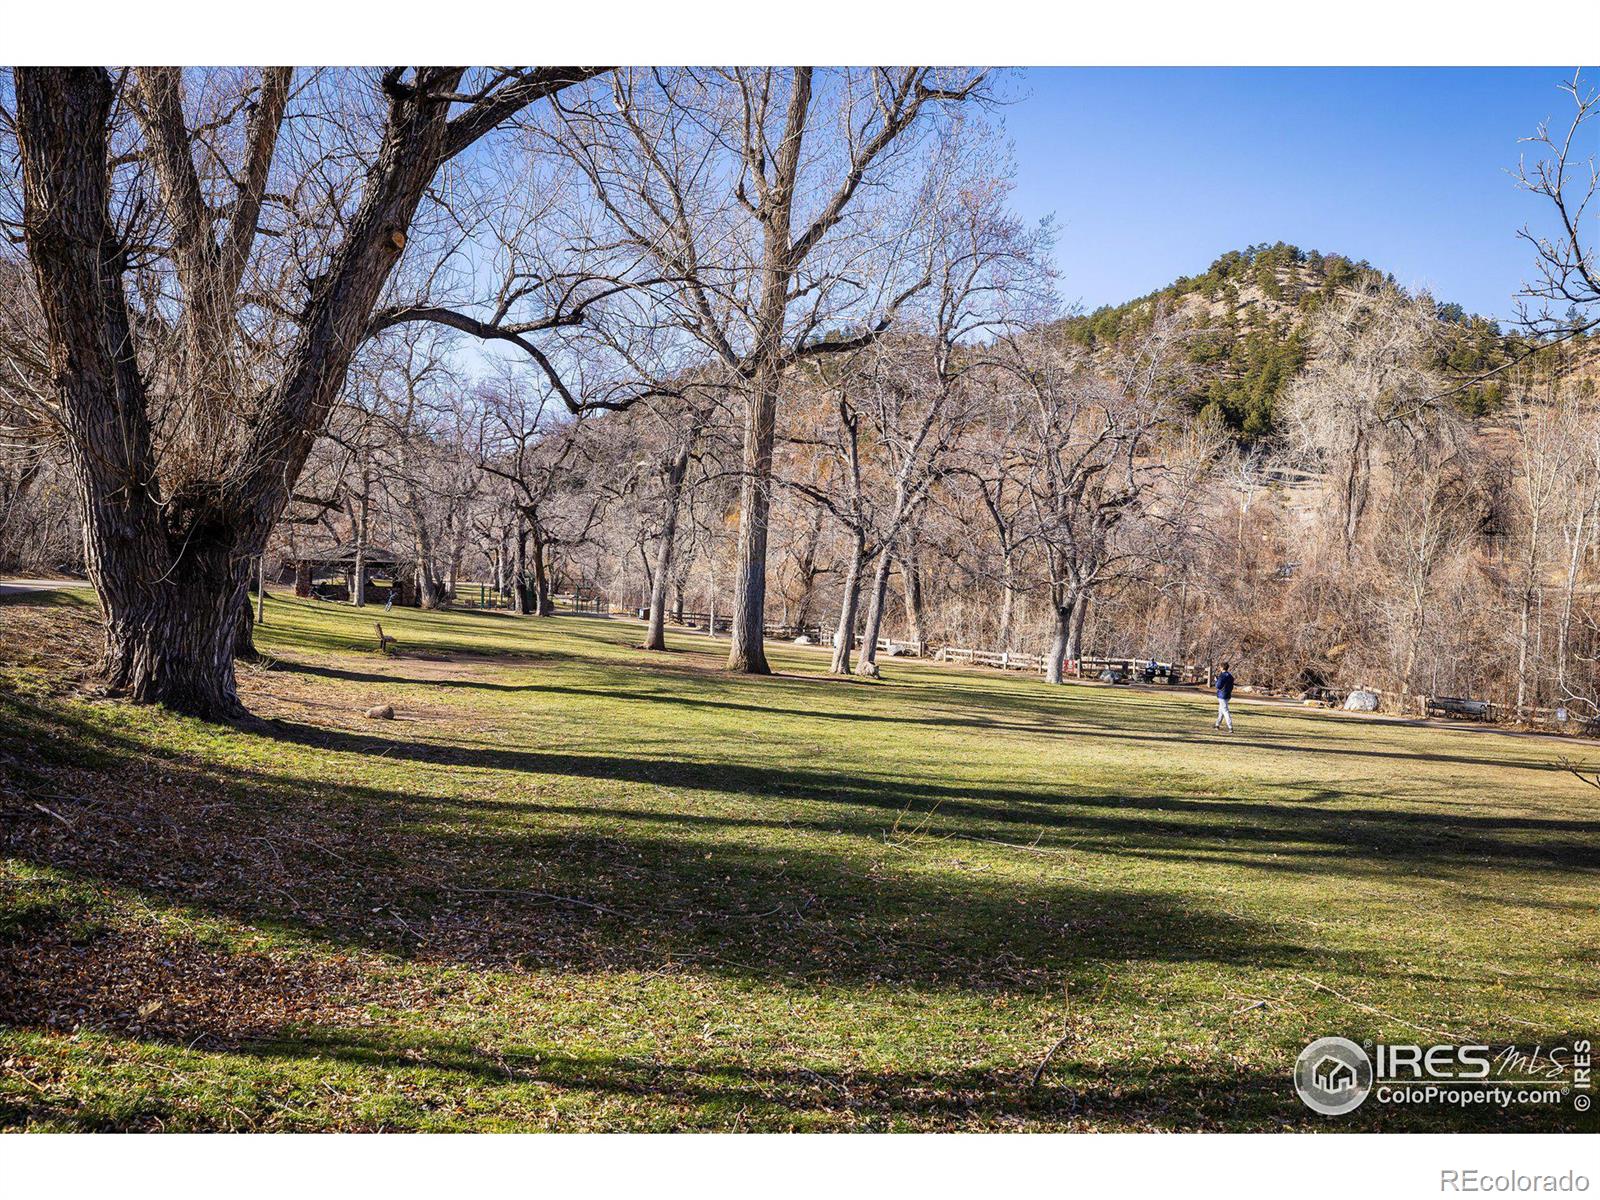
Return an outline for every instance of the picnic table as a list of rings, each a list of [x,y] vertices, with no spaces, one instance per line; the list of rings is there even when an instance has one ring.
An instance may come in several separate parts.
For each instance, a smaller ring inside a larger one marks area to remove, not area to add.
[[[1436,714],[1451,717],[1461,717],[1471,719],[1486,720],[1490,717],[1491,705],[1488,701],[1460,697],[1440,696],[1430,696],[1425,701],[1426,715],[1430,717]]]

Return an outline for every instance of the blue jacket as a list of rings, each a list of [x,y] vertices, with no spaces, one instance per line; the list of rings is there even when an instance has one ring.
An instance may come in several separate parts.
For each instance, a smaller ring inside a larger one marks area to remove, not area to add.
[[[1219,698],[1225,700],[1230,700],[1234,686],[1234,678],[1229,671],[1224,671],[1216,678],[1216,693]]]

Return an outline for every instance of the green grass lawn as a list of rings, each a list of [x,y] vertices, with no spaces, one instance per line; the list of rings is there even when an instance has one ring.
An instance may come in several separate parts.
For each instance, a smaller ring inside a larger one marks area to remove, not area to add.
[[[231,729],[94,697],[79,686],[96,634],[88,597],[21,596],[0,607],[0,1128],[54,1129],[961,1129],[1587,1128],[1569,1106],[1520,1110],[1363,1107],[1345,1118],[1317,1118],[1294,1097],[1290,1068],[1312,1038],[1542,1044],[1600,1033],[1600,795],[1559,766],[1583,744],[1237,703],[1235,736],[1214,735],[1204,695],[1079,686],[886,659],[881,684],[827,679],[825,654],[777,647],[773,679],[723,674],[724,643],[678,633],[667,655],[646,655],[633,622],[369,610],[273,598],[257,641],[275,662],[240,672],[253,722]],[[374,653],[373,617],[401,641],[396,658]],[[386,701],[398,720],[366,720],[364,709]]]

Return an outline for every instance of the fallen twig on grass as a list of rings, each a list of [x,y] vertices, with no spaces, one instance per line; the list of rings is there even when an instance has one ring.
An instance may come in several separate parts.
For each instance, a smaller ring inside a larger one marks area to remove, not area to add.
[[[1064,1031],[1061,1036],[1047,1051],[1033,1073],[1029,1084],[1030,1088],[1038,1086],[1045,1072],[1056,1055],[1071,1039],[1073,1035],[1070,1010],[1070,985],[1064,989],[1064,997],[1067,1008]]]
[[[1347,996],[1328,986],[1308,977],[1296,974],[1292,977],[1306,983],[1314,989],[1330,995],[1352,1006],[1374,1015],[1419,1031],[1460,1041],[1467,1040],[1465,1035],[1450,1030],[1433,1028],[1403,1019]]]
[[[940,800],[925,814],[915,827],[907,830],[903,836],[907,841],[923,835],[928,825],[939,810],[944,801]],[[885,836],[885,841],[892,845],[896,844],[894,840],[901,832],[901,822],[910,812],[912,803],[908,802],[898,813],[892,826]]]
[[[1030,1087],[1037,1087],[1045,1071],[1056,1054],[1065,1046],[1072,1036],[1072,1031],[1069,1029],[1051,1046],[1033,1073],[1030,1083]]]
[[[65,826],[70,829],[75,829],[75,824],[52,809],[41,803],[34,802],[33,807],[39,811],[51,817]]]
[[[527,889],[469,888],[461,888],[453,885],[443,884],[446,890],[456,894],[513,897],[519,896],[569,904],[590,909],[627,920],[627,914],[606,906],[579,898],[565,895]]]
[[[1038,844],[1038,838],[1032,843],[1017,843],[974,835],[956,833],[949,836],[959,839],[1041,854],[1062,856],[1069,855],[1076,844],[1066,847],[1045,847]],[[1039,838],[1043,836],[1042,829]]]

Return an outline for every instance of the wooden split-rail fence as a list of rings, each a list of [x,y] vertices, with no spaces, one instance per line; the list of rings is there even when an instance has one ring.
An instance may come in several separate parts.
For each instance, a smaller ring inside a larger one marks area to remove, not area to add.
[[[714,623],[714,632],[721,633],[731,631],[732,621],[731,614],[700,612],[689,611],[677,612],[669,610],[666,617],[669,622],[682,627],[704,631]],[[814,641],[822,640],[820,626],[813,624],[767,623],[763,625],[763,637],[775,640],[790,640],[802,636],[810,637]],[[645,608],[632,609],[633,615],[642,620],[649,620],[649,610]]]
[[[1063,674],[1079,678],[1099,679],[1108,672],[1122,682],[1158,681],[1176,685],[1203,682],[1207,676],[1200,667],[1157,660],[1085,656],[1076,660],[1063,660]],[[955,647],[941,647],[935,655],[935,661],[961,663],[1004,670],[1047,671],[1049,655]]]

